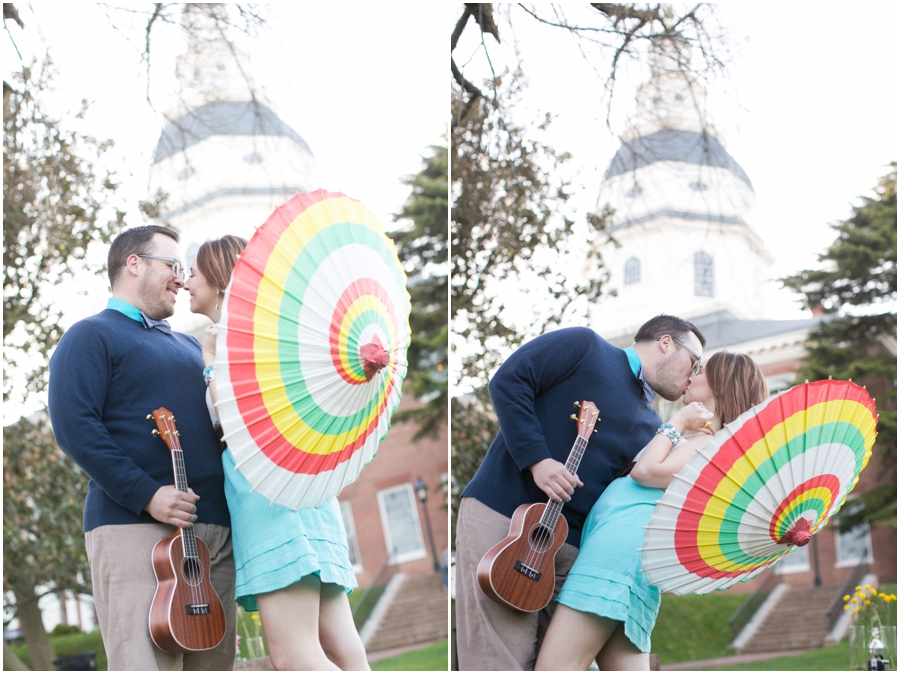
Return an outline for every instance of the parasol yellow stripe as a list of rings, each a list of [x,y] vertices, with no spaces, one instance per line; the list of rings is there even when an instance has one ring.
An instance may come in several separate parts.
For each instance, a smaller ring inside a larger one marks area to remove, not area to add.
[[[757,563],[741,564],[727,557],[719,545],[719,524],[743,484],[771,455],[771,448],[777,448],[786,444],[788,440],[803,434],[808,430],[810,421],[814,419],[822,423],[855,422],[864,437],[874,430],[875,422],[869,409],[859,402],[848,400],[835,400],[816,404],[789,417],[781,423],[777,424],[751,446],[740,458],[735,461],[728,474],[730,479],[721,479],[709,501],[698,525],[697,544],[704,561],[712,568],[717,568],[716,563],[727,561],[732,570],[751,570],[759,567]]]
[[[817,519],[812,528],[814,532],[820,523],[831,509],[832,499],[833,494],[832,490],[822,487],[817,487],[806,491],[791,500],[788,505],[777,519],[774,527],[776,531],[781,531],[785,521],[794,514],[798,505],[812,498],[821,500],[825,505],[824,512],[819,513]]]
[[[266,264],[257,295],[257,305],[253,315],[254,334],[253,347],[256,363],[256,377],[261,386],[261,396],[274,426],[288,442],[309,454],[326,455],[342,449],[353,442],[376,417],[388,394],[387,389],[382,389],[378,405],[374,405],[368,417],[356,427],[338,435],[326,435],[310,427],[296,412],[286,393],[279,360],[278,340],[268,336],[278,336],[279,300],[288,284],[293,261],[277,254],[279,250],[302,250],[313,238],[330,225],[329,212],[337,206],[342,209],[344,219],[372,230],[393,250],[393,243],[383,235],[380,223],[362,204],[345,197],[338,200],[328,199],[313,204],[300,213],[282,233]]]
[[[354,300],[348,308],[341,321],[338,341],[341,363],[345,373],[356,381],[364,382],[365,378],[354,371],[348,357],[349,352],[347,345],[353,323],[366,311],[376,311],[382,318],[385,325],[391,327],[390,342],[395,343],[396,337],[391,316],[381,302],[371,295],[365,295]]]

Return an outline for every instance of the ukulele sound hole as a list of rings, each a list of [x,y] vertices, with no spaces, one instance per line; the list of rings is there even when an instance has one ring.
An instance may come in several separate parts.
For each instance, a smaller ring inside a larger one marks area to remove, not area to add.
[[[532,527],[529,533],[529,539],[531,548],[539,552],[544,552],[551,548],[553,541],[553,531],[544,526],[539,524]]]
[[[203,570],[199,560],[192,558],[184,558],[182,561],[182,576],[186,583],[191,586],[198,586],[201,584],[203,576]]]

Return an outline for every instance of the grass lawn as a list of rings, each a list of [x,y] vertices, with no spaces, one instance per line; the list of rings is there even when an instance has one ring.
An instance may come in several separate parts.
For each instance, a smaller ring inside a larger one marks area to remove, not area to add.
[[[107,671],[107,660],[99,628],[93,632],[55,636],[51,636],[51,641],[57,658],[70,655],[92,651],[96,651],[97,671]],[[26,645],[11,645],[13,651],[27,666],[31,667]]]
[[[664,595],[656,625],[651,635],[652,652],[660,654],[660,664],[667,664],[735,655],[728,647],[732,639],[728,620],[746,598],[745,594],[730,594],[714,593],[706,596],[691,595],[683,597]]]
[[[850,652],[848,643],[845,639],[841,643],[809,651],[803,654],[727,666],[720,666],[713,669],[718,671],[845,671],[850,669]]]
[[[396,656],[377,661],[371,664],[371,670],[376,671],[447,671],[449,667],[447,658],[448,646],[448,641],[445,639],[420,650],[412,651]]]

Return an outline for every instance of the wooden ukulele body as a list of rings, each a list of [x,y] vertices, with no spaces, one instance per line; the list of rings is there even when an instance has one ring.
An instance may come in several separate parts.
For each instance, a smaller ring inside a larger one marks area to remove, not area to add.
[[[182,536],[180,528],[171,537],[156,544],[152,554],[152,561],[157,580],[157,589],[154,595],[149,616],[150,633],[154,642],[160,649],[169,653],[184,653],[212,649],[225,638],[226,620],[223,607],[208,577],[210,554],[208,548],[202,539],[195,537],[199,563],[194,560],[185,558],[182,543]]]
[[[568,526],[564,518],[559,517],[554,528],[550,529],[540,523],[547,504],[536,503],[520,505],[512,516],[509,535],[485,554],[477,567],[477,579],[482,590],[492,599],[503,605],[526,612],[534,612],[542,609],[551,601],[555,583],[555,556],[565,541],[568,533]]]

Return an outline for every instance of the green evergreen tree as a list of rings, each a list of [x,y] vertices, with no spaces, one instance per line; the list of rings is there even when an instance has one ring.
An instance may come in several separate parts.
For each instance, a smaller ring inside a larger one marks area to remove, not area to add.
[[[402,411],[394,418],[399,421],[412,420],[419,424],[418,438],[425,434],[434,435],[447,422],[448,306],[447,266],[448,262],[448,152],[445,146],[432,146],[432,155],[424,158],[425,168],[405,181],[412,193],[396,219],[411,221],[412,227],[391,233],[408,276],[408,288],[411,298],[412,312],[410,317],[411,343],[408,353],[409,369],[403,389],[426,402],[423,407]]]
[[[878,485],[861,495],[865,508],[841,518],[840,527],[845,531],[866,520],[873,524],[887,524],[896,528],[896,475],[897,441],[896,429],[897,373],[896,347],[897,329],[896,301],[897,293],[897,185],[896,162],[882,179],[875,190],[876,197],[862,197],[862,204],[854,207],[852,217],[832,225],[838,236],[825,253],[819,256],[821,269],[803,271],[782,280],[785,286],[803,295],[808,306],[834,316],[811,332],[807,343],[808,355],[800,374],[812,381],[832,377],[864,384],[875,399],[879,416],[877,447],[881,455],[881,465],[869,467],[883,473]]]

